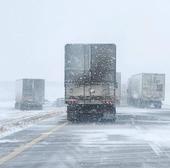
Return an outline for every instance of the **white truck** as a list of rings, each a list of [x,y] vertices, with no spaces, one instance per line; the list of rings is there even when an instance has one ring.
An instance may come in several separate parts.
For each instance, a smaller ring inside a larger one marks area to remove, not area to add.
[[[67,44],[65,47],[65,102],[67,105],[67,119],[70,121],[80,121],[86,117],[90,118],[99,119],[110,119],[114,121],[116,112],[116,48],[115,44]]]
[[[162,101],[164,101],[165,97],[165,74],[147,73],[143,73],[141,74],[134,75],[129,79],[128,86],[128,104],[144,108],[151,108],[149,107],[161,108],[162,106]]]
[[[45,80],[41,79],[21,79],[16,81],[16,90],[15,107],[16,109],[25,110],[41,110],[43,106],[45,93]]]
[[[116,75],[117,86],[116,91],[116,101],[117,105],[120,105],[121,101],[121,72],[117,72]]]

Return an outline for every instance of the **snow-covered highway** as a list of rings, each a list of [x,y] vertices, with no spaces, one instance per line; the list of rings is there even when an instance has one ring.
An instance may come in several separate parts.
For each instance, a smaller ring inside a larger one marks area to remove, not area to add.
[[[159,168],[169,168],[170,162],[170,109],[166,108],[158,110],[152,109],[139,109],[128,107],[119,107],[117,110],[117,118],[116,123],[80,123],[74,124],[67,122],[65,112],[60,113],[50,118],[38,122],[29,127],[7,136],[0,139],[0,168],[17,168],[21,167],[28,168],[51,168],[55,167],[62,168],[87,168],[91,167],[96,168],[104,167],[115,168],[152,168],[150,167]]]

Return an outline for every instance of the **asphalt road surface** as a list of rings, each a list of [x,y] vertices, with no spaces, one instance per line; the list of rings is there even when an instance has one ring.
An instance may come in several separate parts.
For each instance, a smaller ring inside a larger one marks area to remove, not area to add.
[[[43,121],[38,124],[13,134],[0,140],[0,168],[92,168],[166,168],[170,168],[170,109],[155,110],[128,108],[118,108],[117,119],[115,123],[81,123],[73,124],[66,121],[66,113],[60,114],[57,117]]]

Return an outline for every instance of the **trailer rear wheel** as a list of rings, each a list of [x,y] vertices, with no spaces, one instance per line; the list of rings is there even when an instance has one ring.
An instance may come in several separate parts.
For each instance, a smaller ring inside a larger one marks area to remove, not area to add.
[[[82,122],[97,121],[115,121],[116,117],[116,108],[112,105],[107,105],[104,104],[100,105],[68,105],[67,108],[67,120],[73,122]]]
[[[113,106],[112,106],[108,105],[110,106],[105,106],[104,109],[103,118],[102,116],[102,121],[108,121],[115,122],[116,118],[116,108]]]
[[[67,120],[73,122],[75,122],[79,120],[78,111],[78,106],[76,106],[68,105],[67,108]]]
[[[162,102],[156,102],[155,101],[154,106],[156,109],[161,109],[162,107]]]

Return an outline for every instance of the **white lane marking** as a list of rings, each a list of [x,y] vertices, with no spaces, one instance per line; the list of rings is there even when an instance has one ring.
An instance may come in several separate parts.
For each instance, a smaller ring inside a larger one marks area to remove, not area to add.
[[[152,142],[148,144],[150,145],[150,146],[157,156],[160,156],[162,152],[158,145]]]
[[[157,156],[160,156],[162,152],[160,148],[159,149],[159,145],[157,145],[157,144],[153,142],[150,142],[148,143],[149,145]],[[144,133],[142,129],[140,128],[142,127],[140,127],[136,125],[135,126],[135,121],[133,117],[131,120],[132,124],[135,128],[137,130],[141,133]]]
[[[64,123],[64,124],[57,126],[53,128],[46,133],[42,134],[37,138],[34,139],[30,142],[15,149],[13,150],[15,151],[13,151],[7,155],[0,158],[0,166],[6,162],[14,158],[23,152],[27,150],[33,146],[34,145],[47,138],[54,132],[66,126],[67,124],[68,123]]]

